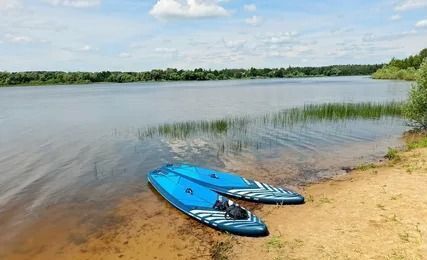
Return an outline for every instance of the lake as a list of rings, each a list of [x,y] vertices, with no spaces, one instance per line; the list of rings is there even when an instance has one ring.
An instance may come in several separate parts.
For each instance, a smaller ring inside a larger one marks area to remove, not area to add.
[[[55,238],[37,235],[34,228],[43,229],[40,223],[48,223],[46,227],[66,237],[69,230],[77,227],[93,230],[103,225],[106,211],[111,211],[119,200],[136,193],[154,192],[148,188],[145,176],[149,170],[168,162],[183,162],[244,173],[262,180],[291,187],[305,184],[344,173],[341,167],[351,167],[381,158],[390,146],[400,145],[401,134],[408,128],[402,119],[391,117],[376,119],[357,119],[333,121],[324,120],[283,125],[264,124],[262,119],[266,115],[309,104],[401,101],[406,98],[410,83],[398,81],[379,81],[364,77],[331,77],[323,78],[243,80],[237,81],[181,82],[116,84],[0,88],[0,230],[0,258],[13,251],[37,250],[32,243],[28,243],[28,234],[46,242]],[[247,123],[241,128],[228,128],[220,132],[198,131],[176,135],[157,133],[151,134],[150,130],[166,124],[216,120],[226,118],[243,118]],[[53,225],[68,227],[56,230]]]

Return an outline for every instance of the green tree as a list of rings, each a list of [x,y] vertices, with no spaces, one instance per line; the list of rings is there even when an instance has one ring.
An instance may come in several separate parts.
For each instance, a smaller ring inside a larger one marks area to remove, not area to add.
[[[91,72],[72,72],[50,71],[5,72],[0,72],[0,86],[25,85],[60,84],[76,84],[100,82],[115,82],[119,83],[145,81],[167,81],[190,80],[220,80],[250,78],[288,78],[290,77],[344,75],[368,75],[379,69],[382,65],[338,65],[319,67],[299,67],[277,68],[269,68],[259,69],[255,68],[245,69],[235,69],[207,70],[200,68],[192,70],[178,70],[173,68],[169,68],[165,70],[158,69],[142,72],[127,72],[113,71]],[[401,73],[400,71],[399,76],[405,78],[410,78],[415,68],[410,68]],[[383,70],[381,75],[398,74],[393,70]],[[397,72],[400,69],[396,68]]]
[[[411,124],[422,129],[427,130],[427,59],[424,59],[424,61],[421,65],[417,73],[417,77],[416,82],[412,87],[409,94],[409,99],[405,107],[404,112],[405,116],[410,120]]]

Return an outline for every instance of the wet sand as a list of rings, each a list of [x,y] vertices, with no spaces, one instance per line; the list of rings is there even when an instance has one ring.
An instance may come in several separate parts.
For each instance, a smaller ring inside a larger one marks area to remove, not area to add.
[[[142,192],[123,200],[105,216],[105,221],[95,226],[84,223],[65,222],[60,226],[52,225],[56,221],[42,220],[25,233],[27,237],[22,246],[0,256],[4,259],[207,259],[211,258],[218,259],[359,259],[425,259],[427,255],[427,225],[424,221],[427,217],[427,197],[425,190],[427,183],[427,149],[420,149],[409,152],[402,153],[400,161],[395,163],[383,162],[381,166],[363,171],[354,171],[349,174],[303,187],[293,187],[306,196],[307,204],[294,206],[262,206],[252,203],[243,203],[268,224],[270,236],[263,238],[247,238],[228,235],[209,228],[187,217],[172,207],[155,192]],[[234,162],[226,162],[226,169],[236,171],[248,177],[255,177],[278,184],[284,181],[278,174],[281,168],[281,164],[257,163],[254,159],[252,164],[242,164]]]

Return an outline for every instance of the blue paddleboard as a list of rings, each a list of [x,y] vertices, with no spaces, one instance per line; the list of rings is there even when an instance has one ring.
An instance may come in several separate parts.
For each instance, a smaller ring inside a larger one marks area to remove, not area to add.
[[[298,193],[279,187],[277,187],[254,180],[249,180],[243,177],[229,173],[221,172],[210,169],[202,168],[190,165],[180,164],[168,164],[160,168],[164,171],[174,173],[181,176],[221,194],[241,199],[272,204],[300,204],[304,203],[304,197]]]
[[[247,210],[243,209],[247,214],[247,218],[243,219],[234,219],[227,216],[225,211],[217,208],[216,205],[219,201],[232,206],[233,202],[215,192],[173,172],[162,169],[158,169],[149,173],[147,178],[149,182],[164,198],[179,210],[202,223],[216,229],[239,235],[248,236],[263,236],[268,235],[268,231],[266,225],[257,217]]]

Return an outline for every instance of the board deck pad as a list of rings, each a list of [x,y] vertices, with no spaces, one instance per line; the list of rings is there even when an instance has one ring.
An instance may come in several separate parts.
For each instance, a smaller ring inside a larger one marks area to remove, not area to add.
[[[248,236],[263,236],[268,235],[268,229],[261,219],[254,215],[249,211],[245,209],[248,214],[248,218],[236,220],[225,216],[225,212],[214,207],[217,201],[227,202],[230,204],[237,204],[219,194],[180,175],[163,169],[158,169],[149,173],[147,177],[150,184],[169,202],[179,210],[200,222],[216,229],[239,235]]]
[[[304,197],[296,192],[281,187],[277,187],[254,180],[250,180],[234,174],[185,164],[167,164],[161,168],[162,170],[175,173],[192,181],[208,188],[223,195],[258,202],[273,204],[300,204],[304,203]]]

